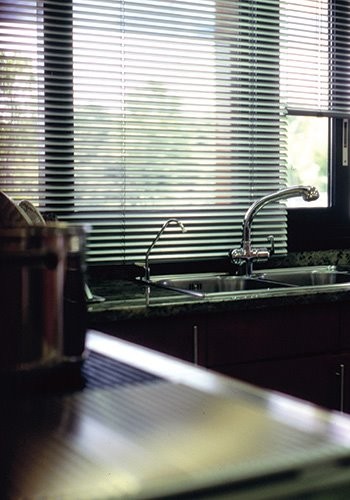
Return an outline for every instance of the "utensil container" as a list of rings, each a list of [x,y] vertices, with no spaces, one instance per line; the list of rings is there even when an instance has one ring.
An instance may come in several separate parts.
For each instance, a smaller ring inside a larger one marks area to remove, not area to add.
[[[83,227],[71,227],[65,224],[55,223],[45,226],[35,226],[0,229],[0,338],[1,342],[0,355],[0,371],[17,371],[56,366],[67,361],[75,360],[82,356],[84,349],[86,325],[86,306],[84,298],[84,254],[85,232]]]

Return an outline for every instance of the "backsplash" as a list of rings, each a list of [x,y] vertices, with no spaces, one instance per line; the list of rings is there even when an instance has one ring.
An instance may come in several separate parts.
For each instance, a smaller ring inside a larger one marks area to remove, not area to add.
[[[282,257],[274,256],[269,262],[261,263],[259,267],[265,268],[267,267],[271,268],[282,267],[295,267],[315,265],[336,265],[345,266],[350,265],[350,250],[346,249],[339,250],[333,249],[335,250],[310,251],[290,253],[287,255]]]

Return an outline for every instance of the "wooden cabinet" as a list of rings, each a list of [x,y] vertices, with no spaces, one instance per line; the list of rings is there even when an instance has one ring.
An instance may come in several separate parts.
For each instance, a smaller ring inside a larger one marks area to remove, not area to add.
[[[340,324],[341,325],[340,336],[341,349],[345,351],[350,351],[350,302],[344,302],[339,304]]]
[[[350,316],[345,303],[303,305],[270,309],[255,312],[254,317],[244,318],[244,314],[232,315],[223,318],[223,324],[217,317],[210,318],[208,322],[207,345],[207,364],[216,371],[268,389],[276,390],[309,401],[327,408],[350,413],[350,353]]]
[[[338,350],[340,331],[338,308],[336,304],[322,305],[313,304],[285,307],[278,307],[259,310],[233,311],[228,313],[207,315],[207,366],[214,367],[247,361],[302,356],[318,353],[330,353]]]
[[[286,393],[312,402],[330,409],[343,410],[350,413],[350,303],[335,302],[331,303],[298,304],[291,306],[284,306],[245,310],[235,310],[218,313],[212,313],[154,318],[133,319],[98,325],[99,329],[116,336],[176,357],[198,364],[227,375],[244,380],[256,385]]]
[[[204,335],[205,324],[200,316],[187,315],[182,317],[176,316],[175,317],[134,319],[99,324],[96,328],[102,331],[134,343],[141,345],[195,364],[204,365],[205,354]]]

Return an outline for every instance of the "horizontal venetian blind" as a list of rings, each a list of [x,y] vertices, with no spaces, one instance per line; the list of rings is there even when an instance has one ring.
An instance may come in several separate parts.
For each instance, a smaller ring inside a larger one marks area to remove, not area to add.
[[[348,106],[342,90],[346,72],[342,56],[347,40],[344,36],[344,1],[331,8],[322,0],[310,3],[310,19],[298,10],[305,2],[210,0],[93,0],[21,0],[0,2],[2,139],[0,187],[16,199],[29,198],[44,211],[52,211],[61,219],[76,223],[90,222],[92,228],[88,246],[90,262],[129,262],[140,260],[159,229],[167,219],[177,217],[188,228],[185,234],[170,226],[152,254],[154,259],[208,258],[227,255],[228,250],[240,244],[242,219],[246,210],[253,201],[285,186],[285,132],[284,117],[286,109],[338,110]],[[268,234],[275,235],[277,252],[286,250],[286,215],[283,203],[266,206],[256,217],[253,227],[253,245],[265,245]],[[310,42],[304,51],[311,59],[301,65],[300,47],[306,36]],[[305,65],[316,70],[303,85],[300,80]],[[335,26],[339,32],[338,39],[334,34]],[[317,14],[311,7],[318,4]]]
[[[350,17],[350,5],[348,1],[340,0],[297,0],[293,2],[281,0],[281,8],[280,38],[281,42],[281,101],[286,111],[291,114],[298,114],[335,117],[348,117],[350,111],[349,92],[349,79],[350,61],[349,57],[350,37],[349,23]]]
[[[229,249],[240,244],[242,220],[245,211],[253,200],[280,188],[282,179],[281,140],[278,85],[278,8],[257,7],[250,2],[214,1],[177,1],[137,1],[75,2],[73,11],[74,83],[76,206],[79,213],[92,222],[95,230],[90,240],[90,259],[120,259],[128,261],[140,260],[165,220],[176,217],[186,226],[186,234],[171,226],[152,252],[153,259],[202,258],[227,255]],[[257,219],[254,231],[255,241],[266,245],[266,237],[273,232],[279,249],[286,248],[285,212],[278,206],[270,206]]]
[[[26,0],[22,2],[7,1],[0,2],[0,95],[1,117],[0,154],[0,189],[4,191],[17,200],[27,197],[38,205],[40,196],[44,187],[44,149],[45,141],[44,126],[45,122],[44,105],[44,64],[43,47],[40,41],[43,37],[41,15],[34,0]]]

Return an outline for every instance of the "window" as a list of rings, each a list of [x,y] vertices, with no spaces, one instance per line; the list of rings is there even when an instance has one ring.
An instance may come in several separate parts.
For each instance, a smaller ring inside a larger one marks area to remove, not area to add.
[[[12,196],[21,200],[24,192],[37,205],[41,203],[40,194],[44,170],[44,132],[45,128],[43,99],[44,89],[43,58],[40,53],[39,46],[39,41],[43,34],[40,19],[40,12],[36,12],[36,0],[26,0],[22,6],[19,2],[0,2],[0,27],[1,31],[0,62],[1,68],[0,77],[1,127],[0,142],[1,146],[0,161],[0,188]]]
[[[166,219],[177,216],[188,230],[183,234],[170,228],[155,250],[154,259],[204,259],[226,256],[229,249],[240,244],[242,219],[247,208],[255,200],[285,186],[288,181],[287,158],[287,120],[298,120],[292,117],[324,114],[327,118],[342,111],[347,104],[340,68],[346,44],[343,1],[336,6],[325,0],[306,2],[309,16],[305,18],[305,2],[209,0],[78,0],[8,0],[0,3],[0,29],[3,35],[1,52],[3,72],[0,88],[3,112],[1,141],[3,145],[0,161],[0,187],[17,200],[28,197],[44,211],[54,211],[60,219],[76,223],[89,222],[92,226],[88,247],[90,262],[133,262],[142,259],[146,249]],[[287,249],[287,213],[284,204],[278,203],[264,208],[254,222],[253,231],[254,244],[265,245],[268,234],[275,234],[277,253]],[[308,91],[300,94],[300,66],[314,67],[306,78]],[[300,37],[303,41],[306,33],[310,41],[310,59],[300,58]],[[319,77],[317,98],[310,102],[310,95],[315,96],[313,86],[315,71]]]
[[[309,210],[303,208],[288,211],[288,220],[289,250],[349,248],[349,221],[350,217],[349,194],[349,170],[345,161],[343,145],[348,143],[348,130],[346,126],[349,114],[349,32],[350,10],[348,2],[340,0],[331,1],[319,0],[315,2],[301,2],[310,13],[314,11],[315,20],[312,29],[315,35],[314,44],[307,35],[310,22],[308,13],[300,20],[301,43],[291,42],[290,66],[298,76],[295,80],[299,91],[295,92],[291,83],[287,107],[289,118],[312,128],[314,138],[317,129],[320,134],[314,150],[315,155],[310,157],[309,167],[314,158],[318,156],[319,178],[322,194],[325,201],[320,208]],[[325,177],[328,182],[327,199],[324,195],[322,184]],[[303,49],[302,41],[307,58],[307,65],[299,55]],[[293,82],[294,76],[293,70],[287,71],[288,81]],[[326,170],[324,161],[326,154],[328,159],[328,169]],[[328,129],[328,141],[323,139]],[[297,14],[293,11],[292,16],[296,20]],[[300,7],[296,6],[294,11]]]
[[[301,199],[294,198],[287,201],[287,207],[303,207],[328,206],[329,157],[328,153],[329,133],[328,118],[313,115],[328,111],[330,107],[331,85],[330,73],[332,68],[332,58],[329,27],[330,17],[330,4],[328,0],[306,0],[302,2],[282,2],[281,12],[281,98],[286,107],[288,134],[287,184],[308,184],[316,186],[321,194],[316,203],[308,204]]]
[[[306,202],[301,198],[292,198],[287,201],[287,207],[298,207],[312,208],[319,207],[329,207],[329,119],[326,117],[321,117],[297,115],[292,115],[288,117],[288,151],[287,174],[287,185],[311,185],[317,187],[320,194],[320,198],[311,204]]]

